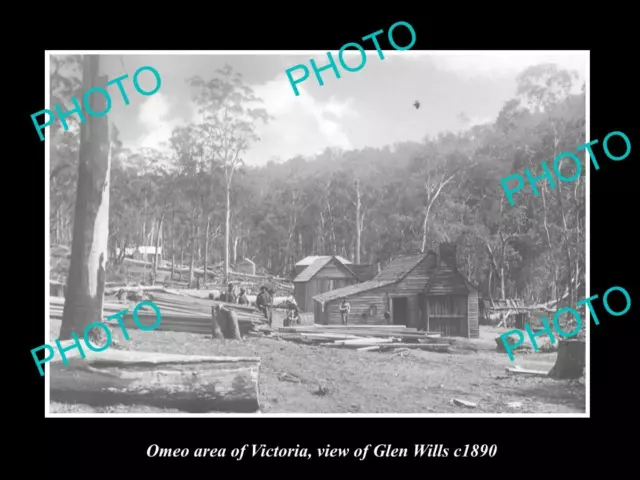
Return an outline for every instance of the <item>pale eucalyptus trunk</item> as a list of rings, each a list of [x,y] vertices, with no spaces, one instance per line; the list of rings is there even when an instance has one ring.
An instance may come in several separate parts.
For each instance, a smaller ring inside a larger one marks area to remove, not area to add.
[[[63,340],[71,339],[73,331],[81,338],[87,325],[96,322],[102,322],[103,314],[103,301],[106,263],[108,256],[107,246],[108,242],[110,173],[110,148],[109,129],[107,116],[98,117],[89,115],[85,110],[85,122],[81,125],[80,132],[79,165],[71,257],[61,329],[59,339]],[[100,75],[100,55],[85,55],[83,61],[83,91],[96,87],[104,87],[109,79],[106,75]],[[103,95],[95,94],[90,97],[90,106],[93,111],[100,112],[105,111],[106,101]],[[102,329],[94,328],[90,330],[89,337],[97,344],[103,343],[104,333]]]

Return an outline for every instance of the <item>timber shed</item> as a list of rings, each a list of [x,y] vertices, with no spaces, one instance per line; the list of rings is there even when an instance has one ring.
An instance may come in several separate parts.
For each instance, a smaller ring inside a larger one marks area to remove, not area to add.
[[[438,266],[426,287],[423,295],[423,315],[422,322],[427,331],[440,332],[445,336],[479,338],[479,298],[477,286],[468,281],[466,277],[458,271],[455,246],[450,244],[440,244]]]
[[[441,332],[447,336],[459,336],[476,339],[479,335],[478,322],[478,295],[477,288],[469,282],[457,269],[454,245],[441,243],[438,253],[431,251],[421,254],[401,257],[393,261],[371,280],[330,291],[314,296],[314,320],[316,324],[341,324],[339,308],[343,296],[347,297],[351,306],[349,317],[349,324],[387,324],[383,314],[388,309],[392,315],[389,323]]]
[[[305,269],[313,264],[318,260],[323,259],[329,259],[333,257],[329,255],[325,255],[323,256],[308,256],[303,259],[299,261],[295,264],[294,275],[296,276],[301,274]],[[350,261],[340,256],[333,256],[340,261],[344,265],[351,265]]]
[[[354,284],[358,282],[358,278],[349,265],[343,263],[341,257],[335,256],[323,256],[317,258],[294,278],[294,297],[299,308],[305,311],[311,311],[313,304],[312,298],[316,295],[321,294],[339,288]]]

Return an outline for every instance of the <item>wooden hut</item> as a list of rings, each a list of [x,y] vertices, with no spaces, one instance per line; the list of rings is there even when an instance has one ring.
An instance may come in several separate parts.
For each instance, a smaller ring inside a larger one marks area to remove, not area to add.
[[[235,270],[238,273],[242,273],[246,274],[255,275],[256,273],[256,266],[254,262],[246,258],[245,258],[237,262]]]
[[[437,256],[433,251],[423,254],[404,256],[394,260],[388,265],[372,280],[331,291],[315,296],[314,314],[315,324],[341,324],[341,319],[339,310],[341,297],[346,296],[351,306],[351,312],[349,316],[349,323],[356,324],[385,324],[384,313],[388,308],[391,313],[392,323],[414,327],[418,326],[420,315],[419,295],[423,292],[429,280],[429,272],[435,268],[437,261]]]
[[[387,309],[391,312],[391,323],[441,332],[445,335],[475,338],[479,337],[478,316],[478,295],[477,288],[469,282],[457,269],[455,254],[455,247],[449,244],[441,244],[438,253],[431,251],[422,254],[402,257],[393,261],[382,270],[373,280],[330,291],[314,297],[314,318],[316,324],[340,324],[340,300],[344,295],[348,298],[351,308],[349,323],[356,324],[385,324],[384,314]]]
[[[308,256],[296,263],[294,270],[294,275],[297,276],[301,274],[304,270],[318,260],[323,259],[329,259],[333,257],[329,255],[325,255],[323,256]],[[351,265],[350,261],[339,256],[334,256],[344,265]]]
[[[465,276],[458,271],[455,246],[446,243],[439,245],[438,266],[426,287],[423,294],[422,324],[426,326],[427,331],[440,332],[445,336],[454,336],[470,338],[479,338],[479,311],[478,288],[467,280]]]
[[[293,281],[294,285],[294,297],[299,308],[305,311],[310,311],[313,306],[313,302],[312,298],[316,295],[335,289],[358,283],[358,278],[354,272],[337,256],[323,256],[315,259],[313,263],[300,272]]]

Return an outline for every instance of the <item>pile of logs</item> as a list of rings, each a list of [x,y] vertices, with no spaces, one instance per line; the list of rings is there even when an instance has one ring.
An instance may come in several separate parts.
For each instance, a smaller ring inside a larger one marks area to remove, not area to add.
[[[417,329],[394,325],[313,325],[278,328],[279,337],[286,340],[309,344],[315,344],[330,347],[355,349],[359,351],[395,351],[399,349],[416,349],[446,353],[450,351],[450,341],[443,340],[440,333],[420,332]]]
[[[157,305],[161,312],[162,316],[158,331],[186,332],[200,334],[212,334],[212,324],[211,309],[213,304],[223,305],[236,313],[240,332],[244,335],[259,325],[264,324],[266,320],[264,316],[251,307],[195,298],[183,295],[176,295],[159,291],[151,293],[151,301]],[[139,329],[133,320],[132,312],[137,302],[128,302],[122,303],[105,301],[103,305],[103,316],[107,317],[126,309],[130,311],[123,317],[126,329]],[[62,319],[65,298],[50,297],[50,318]],[[152,309],[144,307],[138,310],[138,317],[142,324],[151,325],[155,323],[155,313]]]

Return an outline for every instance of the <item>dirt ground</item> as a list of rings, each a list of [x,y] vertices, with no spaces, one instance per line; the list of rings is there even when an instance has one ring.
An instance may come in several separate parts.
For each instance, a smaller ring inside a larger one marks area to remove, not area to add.
[[[481,325],[481,338],[476,340],[461,339],[450,354],[415,350],[396,353],[362,352],[302,344],[271,338],[248,337],[242,342],[227,341],[225,345],[209,336],[186,333],[130,331],[131,340],[117,339],[123,349],[203,355],[256,356],[261,358],[259,387],[261,411],[265,413],[585,413],[585,380],[565,381],[537,377],[517,376],[505,372],[505,367],[520,366],[524,368],[549,371],[555,362],[556,353],[516,354],[516,362],[511,362],[506,354],[497,352],[494,338],[504,331]],[[94,408],[89,406],[51,403],[51,413],[181,413],[176,411],[139,406],[117,406],[106,408]],[[477,408],[473,409],[451,405],[452,397],[478,403]],[[51,340],[57,338],[61,321],[51,320]],[[509,407],[508,402],[521,402],[521,408]]]

